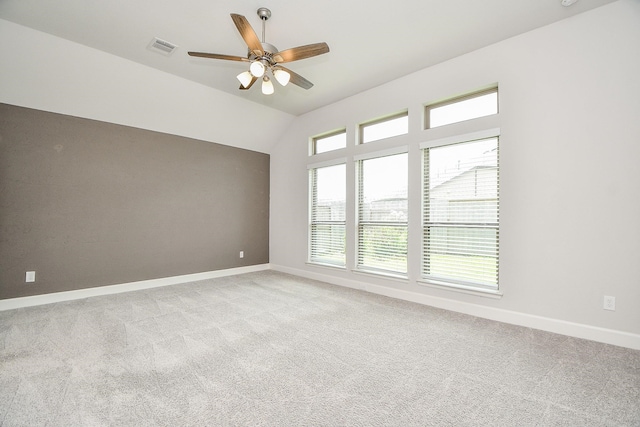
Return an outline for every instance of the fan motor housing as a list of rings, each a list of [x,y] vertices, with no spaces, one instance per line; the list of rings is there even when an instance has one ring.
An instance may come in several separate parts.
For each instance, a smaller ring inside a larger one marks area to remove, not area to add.
[[[268,43],[262,42],[263,51],[267,53],[274,54],[278,52],[277,48],[274,46]]]
[[[270,62],[275,62],[273,59],[273,54],[277,53],[278,49],[274,46],[268,43],[264,42],[261,43],[263,50],[264,54],[262,58],[257,57],[251,50],[252,49],[248,49],[248,59],[252,60],[259,59],[266,59]]]

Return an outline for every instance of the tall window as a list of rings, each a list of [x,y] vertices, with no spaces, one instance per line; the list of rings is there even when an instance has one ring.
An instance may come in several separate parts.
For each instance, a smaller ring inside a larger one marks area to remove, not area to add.
[[[357,268],[366,271],[406,275],[407,271],[407,192],[408,158],[407,153],[386,156],[358,161],[358,245]]]
[[[499,212],[498,137],[492,137],[474,141],[424,149],[423,242],[423,278],[430,280],[479,288],[498,289]]]
[[[337,165],[310,169],[310,215],[309,238],[309,262],[344,267],[346,263],[345,258],[345,210],[346,188],[346,164]]]

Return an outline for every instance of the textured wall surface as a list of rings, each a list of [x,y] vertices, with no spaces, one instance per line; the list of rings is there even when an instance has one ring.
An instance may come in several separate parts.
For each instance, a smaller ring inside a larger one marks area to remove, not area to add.
[[[0,103],[0,299],[63,291],[267,263],[269,259],[269,155],[261,153],[155,132],[8,105]],[[36,283],[25,284],[25,271],[36,271]],[[244,251],[244,258],[239,259],[239,251]]]

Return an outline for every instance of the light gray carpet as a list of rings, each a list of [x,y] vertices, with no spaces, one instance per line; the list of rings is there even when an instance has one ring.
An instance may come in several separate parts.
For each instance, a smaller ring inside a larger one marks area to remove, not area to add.
[[[225,278],[36,307],[0,312],[0,423],[4,426],[143,426],[147,425],[192,426],[212,425],[321,426],[640,426],[640,352],[490,321],[268,271]]]

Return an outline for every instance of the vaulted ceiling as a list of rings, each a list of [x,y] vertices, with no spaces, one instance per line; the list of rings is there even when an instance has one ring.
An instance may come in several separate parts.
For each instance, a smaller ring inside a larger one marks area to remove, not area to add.
[[[108,1],[86,0],[1,0],[0,18],[131,60],[294,115],[299,115],[465,53],[614,1],[610,0],[580,0],[567,8],[558,0],[402,0],[394,2],[379,0],[358,1],[326,0],[322,2],[273,0],[241,2],[230,0],[205,1],[201,0],[114,0]],[[248,68],[246,63],[188,57],[187,50],[246,56],[247,48],[230,17],[230,13],[244,14],[260,38],[262,34],[262,23],[256,12],[259,7],[268,7],[273,15],[266,23],[266,41],[281,49],[325,41],[330,47],[330,53],[286,64],[289,68],[315,84],[309,91],[291,84],[283,88],[275,83],[275,95],[262,95],[258,84],[246,91],[239,91],[236,75]],[[172,54],[167,56],[148,48],[155,36],[178,46]]]

